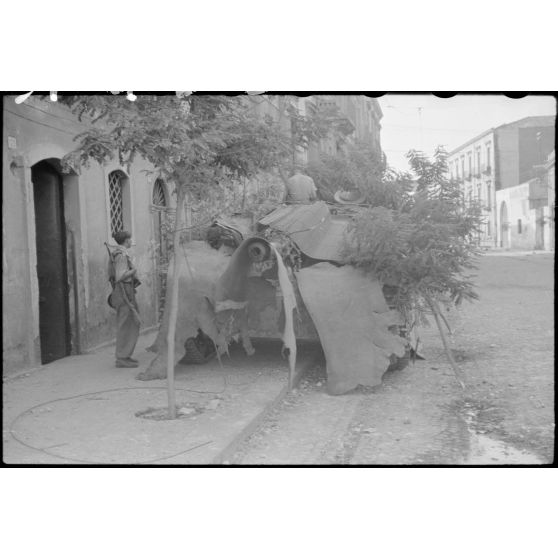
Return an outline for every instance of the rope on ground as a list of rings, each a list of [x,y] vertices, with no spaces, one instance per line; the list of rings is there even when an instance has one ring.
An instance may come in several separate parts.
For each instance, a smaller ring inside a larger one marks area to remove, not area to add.
[[[107,462],[95,462],[74,458],[66,457],[47,450],[50,448],[41,448],[28,443],[18,437],[14,429],[15,424],[24,416],[31,413],[36,409],[43,406],[63,401],[66,401],[92,395],[97,395],[119,391],[132,390],[146,390],[150,389],[159,390],[166,390],[166,387],[152,386],[154,387],[126,387],[85,393],[63,398],[59,398],[38,404],[24,411],[15,417],[11,422],[9,427],[9,431],[13,439],[27,448],[44,453],[49,456],[85,464],[97,465],[101,464],[105,465],[118,464]],[[140,465],[153,463],[171,458],[194,450],[214,442],[210,440],[187,449],[168,456],[140,462],[134,462],[130,464]],[[178,388],[178,391],[185,391],[197,393],[219,395],[225,390],[218,392],[204,391],[182,388]],[[52,447],[58,447],[65,444],[60,444]]]

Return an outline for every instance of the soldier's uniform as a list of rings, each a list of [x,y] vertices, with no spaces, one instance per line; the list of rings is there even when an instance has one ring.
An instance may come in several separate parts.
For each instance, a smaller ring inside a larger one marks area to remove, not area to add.
[[[312,178],[306,175],[299,173],[297,173],[289,178],[287,182],[288,186],[286,200],[287,203],[309,203],[309,202],[317,199],[317,192],[316,187]]]
[[[112,303],[116,310],[117,314],[116,357],[117,362],[130,359],[134,351],[139,335],[139,330],[140,326],[138,316],[138,308],[136,300],[134,284],[134,279],[131,277],[123,281],[121,280],[123,275],[132,268],[131,260],[126,249],[122,246],[118,246],[113,252],[114,259],[115,279],[115,287],[112,296]],[[125,292],[128,302],[122,292],[122,288]],[[131,306],[135,309],[136,314],[132,311]]]

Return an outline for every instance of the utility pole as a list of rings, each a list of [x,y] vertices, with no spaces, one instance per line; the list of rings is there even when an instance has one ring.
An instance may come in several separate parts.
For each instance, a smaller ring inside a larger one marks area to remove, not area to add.
[[[424,153],[424,140],[423,136],[422,117],[422,111],[423,107],[418,106],[420,107],[417,107],[419,121],[420,139],[420,148]]]

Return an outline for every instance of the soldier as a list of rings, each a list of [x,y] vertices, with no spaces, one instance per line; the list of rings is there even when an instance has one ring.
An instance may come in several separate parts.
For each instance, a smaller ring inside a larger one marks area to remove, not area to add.
[[[316,187],[312,178],[302,173],[300,168],[296,168],[296,173],[287,180],[286,203],[309,203],[317,199],[317,192]]]
[[[138,361],[131,358],[138,339],[140,323],[135,293],[137,287],[140,283],[137,277],[137,272],[127,251],[131,246],[131,234],[127,231],[119,231],[113,235],[119,246],[112,252],[114,268],[114,284],[111,302],[117,313],[116,360],[116,368],[134,368],[138,366]]]

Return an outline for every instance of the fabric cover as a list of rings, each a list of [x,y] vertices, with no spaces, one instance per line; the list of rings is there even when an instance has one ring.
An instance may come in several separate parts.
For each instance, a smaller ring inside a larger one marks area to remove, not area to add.
[[[402,322],[397,312],[389,309],[383,295],[380,283],[356,269],[348,266],[336,267],[328,263],[324,262],[301,270],[295,275],[302,298],[318,332],[326,358],[328,392],[335,395],[345,393],[360,385],[373,386],[380,384],[383,375],[388,368],[392,354],[402,357],[405,352],[405,340],[388,331],[388,327]]]

